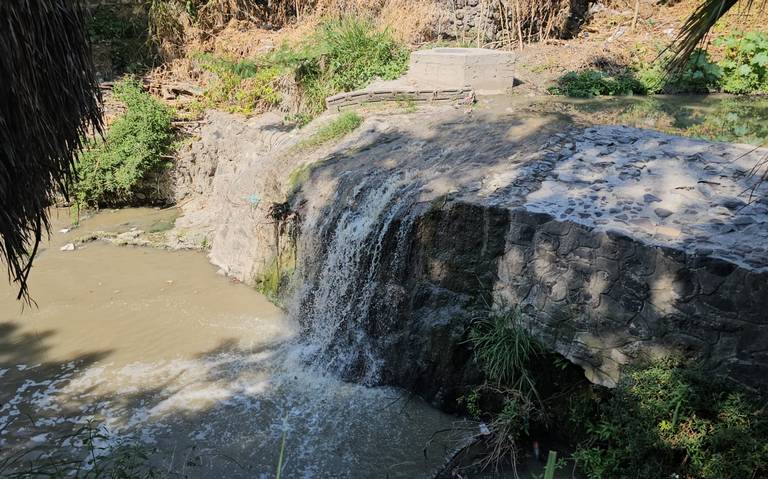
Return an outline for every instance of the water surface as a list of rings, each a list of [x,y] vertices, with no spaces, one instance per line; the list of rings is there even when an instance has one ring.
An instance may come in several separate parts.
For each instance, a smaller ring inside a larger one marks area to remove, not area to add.
[[[429,477],[453,444],[445,434],[432,434],[453,427],[455,419],[394,388],[368,388],[343,382],[308,367],[302,361],[304,346],[297,340],[298,326],[254,290],[219,276],[201,253],[167,251],[89,243],[73,251],[60,251],[61,246],[93,230],[158,229],[172,219],[175,212],[145,209],[104,212],[82,222],[80,227],[65,233],[56,232],[36,261],[29,286],[37,307],[21,307],[11,286],[0,286],[0,445],[3,455],[35,447],[67,447],[77,452],[78,442],[64,439],[66,433],[91,420],[104,434],[101,443],[137,441],[157,451],[153,459],[170,471],[192,477],[274,477],[282,437],[286,437],[285,477]],[[55,220],[56,231],[71,222],[64,211]]]

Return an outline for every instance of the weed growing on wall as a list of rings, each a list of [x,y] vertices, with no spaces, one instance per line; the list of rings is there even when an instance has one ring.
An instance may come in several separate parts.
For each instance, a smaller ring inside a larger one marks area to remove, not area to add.
[[[356,129],[362,124],[363,118],[357,113],[353,111],[348,111],[343,113],[329,123],[323,126],[309,138],[297,145],[297,149],[306,149],[316,147],[328,142],[342,138]]]

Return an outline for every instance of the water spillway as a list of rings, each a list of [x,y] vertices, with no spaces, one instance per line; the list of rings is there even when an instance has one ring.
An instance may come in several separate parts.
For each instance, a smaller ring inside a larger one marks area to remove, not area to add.
[[[437,403],[447,405],[476,374],[465,343],[467,327],[476,312],[498,298],[522,308],[532,331],[546,345],[582,367],[590,381],[609,386],[616,383],[621,367],[647,355],[678,353],[701,359],[714,371],[754,387],[763,387],[766,358],[765,278],[767,269],[765,186],[748,173],[764,153],[748,147],[690,139],[630,127],[593,125],[557,110],[545,112],[497,102],[483,110],[439,106],[426,112],[372,115],[360,129],[340,143],[298,156],[289,152],[299,137],[286,134],[269,149],[254,151],[254,139],[274,130],[253,124],[241,140],[225,143],[204,133],[197,156],[215,164],[214,184],[206,197],[215,212],[219,197],[246,197],[247,190],[258,190],[264,201],[284,203],[300,220],[295,243],[296,269],[281,271],[282,299],[300,320],[315,361],[351,380],[404,386]],[[204,223],[216,231],[211,258],[230,274],[258,284],[275,257],[275,242],[261,232],[266,213],[257,206],[238,215],[238,228]],[[211,157],[210,150],[226,157],[247,147],[252,159],[237,164],[238,180],[227,181],[234,166]],[[309,172],[296,189],[282,186],[295,169]],[[754,202],[742,196],[751,189]],[[217,126],[233,121],[223,116]],[[241,262],[243,249],[251,256]]]

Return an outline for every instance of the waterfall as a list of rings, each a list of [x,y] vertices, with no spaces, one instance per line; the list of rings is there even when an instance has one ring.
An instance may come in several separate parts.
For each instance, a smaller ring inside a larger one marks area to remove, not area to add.
[[[294,301],[294,313],[303,324],[308,341],[311,361],[344,377],[372,385],[380,381],[381,361],[378,351],[384,346],[376,343],[376,332],[397,316],[397,303],[387,299],[388,283],[404,273],[409,245],[409,233],[415,217],[414,208],[421,186],[413,181],[415,175],[400,171],[361,175],[343,174],[332,200],[306,219],[299,247],[301,275],[305,284],[297,291]]]

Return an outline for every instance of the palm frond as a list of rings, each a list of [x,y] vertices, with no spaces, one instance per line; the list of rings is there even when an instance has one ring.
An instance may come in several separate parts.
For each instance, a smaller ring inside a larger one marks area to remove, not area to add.
[[[19,297],[29,299],[27,281],[33,259],[44,234],[49,228],[47,209],[53,204],[57,191],[66,194],[74,174],[74,161],[85,137],[95,131],[101,133],[100,94],[94,74],[85,21],[85,12],[78,0],[2,0],[0,5],[0,83],[2,90],[0,97],[0,254],[8,265],[9,278],[19,285]]]
[[[680,71],[689,59],[698,48],[704,44],[711,30],[718,21],[738,4],[740,0],[705,0],[691,15],[684,23],[675,39],[667,49],[672,54],[666,64],[669,71]],[[757,0],[743,0],[742,4],[745,12],[754,10],[765,11],[766,0],[760,0],[759,6]]]

